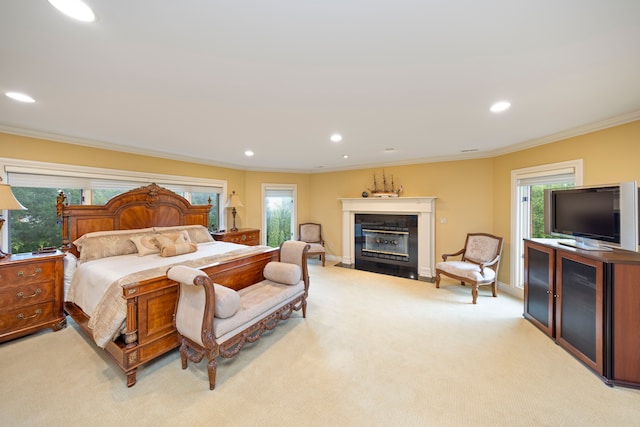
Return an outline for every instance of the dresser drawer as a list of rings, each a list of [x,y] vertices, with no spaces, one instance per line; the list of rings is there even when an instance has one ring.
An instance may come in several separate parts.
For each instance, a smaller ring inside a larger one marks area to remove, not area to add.
[[[40,261],[42,262],[21,263],[0,269],[0,283],[5,287],[17,285],[21,285],[40,282],[49,280],[53,277],[55,277],[55,269],[56,265],[54,262]]]
[[[231,242],[240,244],[249,245],[257,245],[258,243],[258,235],[254,233],[243,233],[236,236],[233,236],[230,240]]]
[[[55,282],[50,279],[48,281],[44,281],[37,283],[27,283],[16,286],[4,287],[0,288],[0,312],[10,308],[17,308],[48,301],[55,299]]]
[[[0,335],[10,331],[19,331],[20,329],[27,328],[50,321],[55,318],[56,309],[54,301],[52,301],[0,312]]]
[[[213,233],[212,235],[215,240],[228,242],[252,246],[260,244],[260,229],[255,229],[247,228],[234,231]]]

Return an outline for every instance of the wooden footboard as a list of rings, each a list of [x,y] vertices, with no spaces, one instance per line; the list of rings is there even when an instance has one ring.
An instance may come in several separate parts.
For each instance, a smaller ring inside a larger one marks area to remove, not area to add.
[[[107,352],[126,375],[128,388],[136,383],[137,367],[179,346],[178,335],[175,328],[174,316],[179,287],[177,283],[164,276],[139,282],[133,285],[123,288],[123,297],[127,302],[127,321],[125,334],[104,346]],[[200,268],[216,283],[238,290],[264,279],[263,270],[266,263],[278,260],[280,251],[276,248],[266,248],[261,252],[250,256],[218,263]],[[93,343],[92,331],[87,325],[90,317],[72,302],[66,302],[65,310],[88,336]]]

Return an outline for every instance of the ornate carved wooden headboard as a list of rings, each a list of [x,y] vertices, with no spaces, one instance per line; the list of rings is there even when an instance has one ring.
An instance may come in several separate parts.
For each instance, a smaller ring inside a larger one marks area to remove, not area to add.
[[[112,198],[104,205],[67,205],[65,194],[61,191],[57,198],[57,213],[62,225],[62,250],[71,252],[78,256],[77,248],[71,243],[86,233],[100,231],[137,229],[158,226],[195,225],[202,225],[208,228],[208,216],[211,205],[192,205],[183,197],[154,183],[149,185],[137,188]]]

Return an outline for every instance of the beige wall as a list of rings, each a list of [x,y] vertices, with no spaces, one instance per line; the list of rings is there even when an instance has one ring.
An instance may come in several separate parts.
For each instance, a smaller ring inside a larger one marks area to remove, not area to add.
[[[491,204],[493,188],[492,158],[466,161],[431,163],[384,168],[384,173],[388,180],[392,177],[397,186],[403,185],[403,196],[436,196],[436,254],[456,251],[462,247],[467,232],[478,231],[492,232],[493,222],[493,209]],[[373,172],[380,179],[383,168],[317,174],[311,175],[311,187],[312,195],[310,203],[313,219],[323,224],[323,232],[328,253],[332,255],[341,255],[341,204],[339,198],[361,197],[361,193],[373,185]]]
[[[584,185],[596,185],[636,180],[640,183],[640,120],[627,124],[512,153],[495,157],[493,169],[494,178],[493,201],[494,216],[493,228],[494,232],[505,237],[505,246],[503,250],[504,260],[508,260],[511,248],[510,233],[510,215],[511,193],[510,186],[511,170],[577,159],[584,159]],[[510,262],[503,262],[500,267],[499,280],[505,283],[510,283]]]
[[[486,231],[505,237],[504,257],[499,276],[500,282],[509,283],[510,225],[510,180],[511,170],[569,160],[584,159],[584,185],[640,180],[640,121],[492,158],[388,167],[384,168],[385,175],[404,187],[403,196],[436,196],[436,255],[460,249],[467,232]],[[380,177],[383,168],[309,174],[275,173],[244,171],[55,142],[0,133],[0,157],[23,159],[106,168],[189,176],[227,180],[229,191],[237,190],[245,207],[238,210],[237,226],[261,228],[261,187],[263,183],[298,184],[298,222],[317,222],[322,223],[328,254],[341,257],[341,205],[338,198],[358,197],[371,186],[374,172]]]

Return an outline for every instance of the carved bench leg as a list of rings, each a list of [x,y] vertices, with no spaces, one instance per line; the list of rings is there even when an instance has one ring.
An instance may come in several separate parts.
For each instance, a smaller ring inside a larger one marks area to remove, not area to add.
[[[472,300],[473,304],[476,304],[478,293],[478,286],[477,284],[473,284],[472,287]]]
[[[437,272],[435,278],[435,282],[436,288],[439,288],[440,286],[440,281],[441,279],[440,274],[441,273]]]
[[[215,360],[215,356],[211,357],[207,365],[207,367],[209,380],[210,390],[214,390],[215,388],[216,374],[217,368],[217,364]]]
[[[182,368],[183,370],[187,368],[188,353],[188,349],[184,339],[182,339],[182,343],[180,347],[179,353],[180,353]]]

